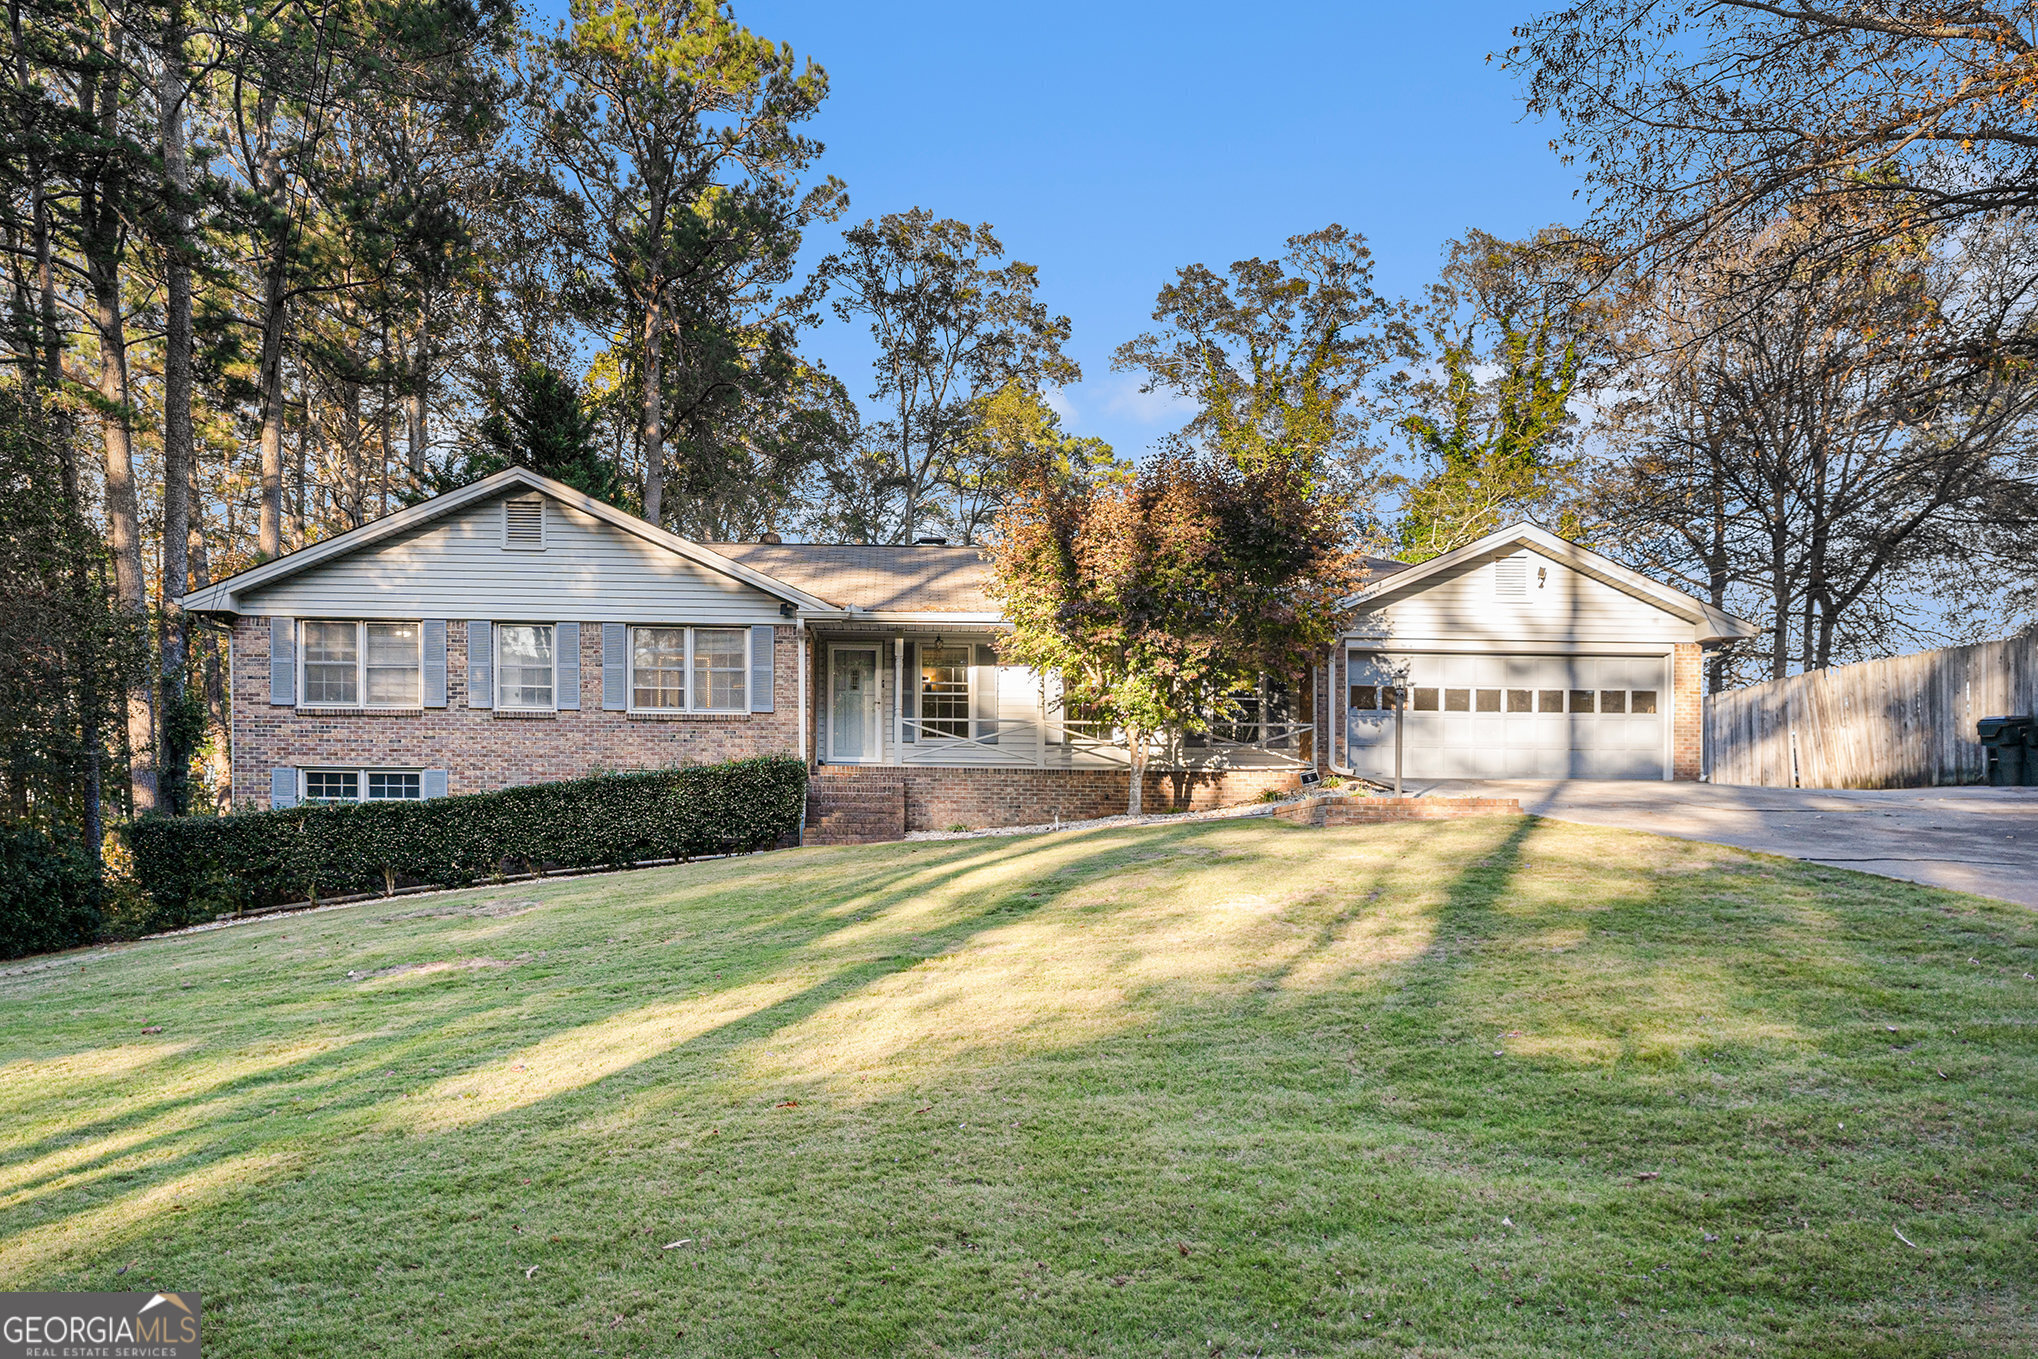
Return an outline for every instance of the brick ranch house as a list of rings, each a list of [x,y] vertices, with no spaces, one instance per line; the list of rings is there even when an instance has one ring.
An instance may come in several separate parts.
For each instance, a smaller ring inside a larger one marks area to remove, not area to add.
[[[253,568],[185,597],[184,606],[231,628],[231,791],[237,808],[286,807],[305,800],[413,798],[768,753],[797,753],[811,768],[810,840],[882,839],[908,830],[1082,819],[1124,810],[1128,760],[1109,732],[1061,711],[1057,678],[998,663],[993,644],[1006,625],[986,591],[986,566],[975,547],[694,543],[526,470],[512,469]],[[1519,526],[1419,567],[1377,562],[1378,579],[1352,601],[1353,629],[1312,676],[1263,686],[1230,721],[1154,755],[1145,792],[1149,807],[1215,806],[1295,787],[1319,772],[1391,773],[1389,693],[1406,686],[1404,761],[1409,776],[1697,777],[1700,648],[1753,627],[1532,526]]]

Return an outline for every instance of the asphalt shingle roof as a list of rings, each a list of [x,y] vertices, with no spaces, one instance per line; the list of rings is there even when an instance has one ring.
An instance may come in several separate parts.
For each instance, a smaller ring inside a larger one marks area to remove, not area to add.
[[[988,564],[978,547],[737,543],[701,543],[709,550],[842,607],[856,607],[873,611],[998,614],[1002,610],[986,591]],[[1377,576],[1408,569],[1405,563],[1369,557],[1368,564]]]
[[[977,547],[731,543],[702,543],[707,549],[841,607],[855,607],[875,611],[939,612],[998,614],[1000,606],[985,593],[988,565]]]

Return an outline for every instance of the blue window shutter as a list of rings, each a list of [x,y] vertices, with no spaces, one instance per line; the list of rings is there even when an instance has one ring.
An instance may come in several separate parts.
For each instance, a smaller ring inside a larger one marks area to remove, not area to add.
[[[445,708],[447,704],[448,683],[447,670],[447,620],[425,619],[422,623],[422,692],[423,706],[429,708]]]
[[[978,741],[988,744],[996,744],[998,740],[998,672],[994,648],[987,645],[977,645],[974,649],[974,662],[971,687],[972,699],[973,735]]]
[[[297,674],[295,644],[295,618],[271,616],[270,621],[270,679],[271,687],[270,704],[281,706],[295,706],[297,698]]]
[[[446,797],[448,788],[448,771],[444,769],[424,769],[421,773],[421,796],[427,799]]]
[[[759,625],[751,627],[751,650],[749,684],[749,712],[774,712],[774,666],[775,626]]]
[[[467,704],[471,708],[491,708],[493,680],[492,669],[492,629],[490,621],[470,620],[467,625],[468,686]]]
[[[298,804],[298,771],[294,768],[271,768],[271,809],[283,809],[293,807]]]
[[[917,659],[917,643],[909,640],[904,643],[901,662],[902,670],[899,677],[901,714],[901,740],[906,743],[915,743],[917,731],[917,701],[919,690],[919,669]]]
[[[626,625],[619,623],[603,623],[602,628],[602,706],[604,710],[617,711],[625,710],[628,705],[628,685],[627,662],[628,631]]]
[[[580,661],[580,624],[576,622],[560,622],[555,625],[555,673],[556,677],[555,706],[560,709],[578,710],[581,704]]]

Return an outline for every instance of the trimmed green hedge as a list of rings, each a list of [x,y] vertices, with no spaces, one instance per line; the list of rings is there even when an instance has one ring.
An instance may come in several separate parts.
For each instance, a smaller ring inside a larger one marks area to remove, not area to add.
[[[31,825],[0,823],[0,958],[13,958],[82,946],[94,942],[102,923],[99,871],[75,839],[51,835]]]
[[[647,859],[691,857],[768,848],[797,831],[806,777],[805,764],[789,755],[643,773],[617,774],[422,801],[321,805],[217,817],[150,818],[127,828],[136,877],[152,898],[148,930],[175,928],[244,909],[423,884],[458,886],[519,871],[625,865]]]

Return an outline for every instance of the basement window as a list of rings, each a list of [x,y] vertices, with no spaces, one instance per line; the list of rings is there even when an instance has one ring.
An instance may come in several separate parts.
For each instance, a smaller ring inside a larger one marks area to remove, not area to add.
[[[422,797],[422,772],[362,769],[308,769],[303,772],[303,800],[307,803],[337,803],[362,801],[364,788],[366,801],[417,800]]]

